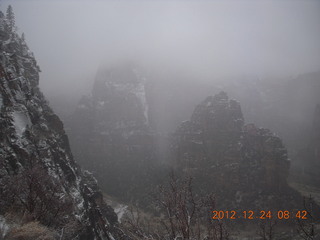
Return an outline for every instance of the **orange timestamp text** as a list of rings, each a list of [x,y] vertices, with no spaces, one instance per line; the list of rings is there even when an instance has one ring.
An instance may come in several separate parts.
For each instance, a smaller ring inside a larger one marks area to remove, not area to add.
[[[250,210],[246,211],[237,211],[233,210],[229,211],[219,210],[215,210],[217,211],[212,211],[212,219],[219,219],[217,220],[226,219],[247,219],[251,220],[256,219],[302,219],[308,219],[308,213],[306,210],[290,211],[286,210],[270,211],[272,210],[267,211],[263,210],[259,211],[254,211]]]

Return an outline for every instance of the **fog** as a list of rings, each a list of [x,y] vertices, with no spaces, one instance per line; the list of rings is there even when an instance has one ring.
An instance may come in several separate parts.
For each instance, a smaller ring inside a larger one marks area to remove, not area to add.
[[[34,53],[42,71],[40,83],[40,87],[48,97],[59,94],[79,96],[90,91],[94,77],[99,66],[129,59],[156,71],[174,71],[197,76],[196,81],[211,80],[228,76],[251,75],[263,78],[267,76],[295,76],[302,73],[320,70],[320,1],[314,1],[2,1],[3,8],[10,3],[13,7],[19,32],[24,32],[29,46]]]
[[[306,233],[305,239],[320,237],[315,231],[320,226],[315,217],[320,213],[320,1],[298,0],[239,0],[235,1],[133,0],[104,1],[0,0],[2,12],[11,3],[15,19],[10,8],[6,17],[0,16],[0,125],[3,129],[0,134],[0,193],[9,193],[0,202],[17,203],[22,215],[39,220],[34,213],[45,209],[43,224],[51,224],[51,217],[61,220],[61,224],[53,221],[48,230],[55,229],[60,239],[71,239],[68,230],[74,228],[75,239],[86,231],[93,239],[97,231],[89,230],[89,221],[95,229],[101,223],[115,224],[104,232],[115,229],[133,239],[209,239],[224,238],[222,233],[233,238],[253,239],[257,233],[264,239],[268,235],[280,239],[297,239],[296,234]],[[49,194],[42,192],[35,205],[22,190],[21,198],[16,192],[24,189],[15,183],[25,180],[18,174],[39,163],[62,186],[49,185]],[[245,217],[226,223],[229,229],[225,230],[224,221],[207,221],[208,209],[222,212],[243,212]],[[71,209],[66,215],[50,212],[43,202],[51,204],[51,189],[58,189],[57,196],[64,204],[61,209]],[[16,36],[14,26],[20,34],[25,33],[25,39],[40,68],[40,90],[33,87],[38,78],[33,56],[26,53],[26,47],[22,39]],[[248,211],[266,214],[244,224]],[[6,232],[5,211],[13,209],[0,206],[0,220]],[[289,225],[279,224],[274,235],[274,224],[278,219],[288,220]],[[13,192],[1,189],[8,182],[12,185]],[[8,180],[7,176],[17,172],[17,180]],[[114,214],[103,202],[103,197],[115,210]],[[123,225],[116,224],[116,212],[119,222],[124,215]],[[74,163],[93,173],[82,172]],[[97,179],[102,192],[98,188],[92,176]],[[191,187],[191,179],[194,179],[194,194]],[[31,204],[33,212],[24,209]],[[111,221],[104,217],[110,211]],[[18,232],[27,224],[13,230]],[[308,218],[300,217],[303,211]]]

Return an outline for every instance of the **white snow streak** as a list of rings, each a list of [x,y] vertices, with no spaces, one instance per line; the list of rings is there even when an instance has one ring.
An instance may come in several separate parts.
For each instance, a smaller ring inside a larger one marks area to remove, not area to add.
[[[148,107],[146,99],[146,95],[144,83],[143,82],[135,83],[120,83],[112,82],[114,83],[106,82],[106,86],[108,87],[112,86],[116,91],[121,92],[130,92],[134,94],[137,97],[141,104],[143,111],[146,123],[147,125],[148,123]],[[101,106],[100,102],[99,105]]]
[[[118,206],[114,208],[114,210],[118,217],[118,221],[121,222],[121,220],[124,214],[126,213],[127,209],[128,206],[121,204],[118,205]]]
[[[13,114],[14,125],[16,130],[17,135],[19,135],[21,137],[23,133],[26,129],[27,124],[28,125],[31,125],[31,122],[27,113],[16,111],[14,111]]]
[[[0,214],[0,233],[2,233],[1,239],[2,238],[4,238],[8,231],[10,227],[9,226],[6,221],[6,219],[2,216]]]
[[[133,91],[136,96],[137,96],[140,101],[142,105],[143,110],[145,119],[147,124],[148,124],[148,106],[146,100],[145,87],[143,83],[139,83],[139,84]]]

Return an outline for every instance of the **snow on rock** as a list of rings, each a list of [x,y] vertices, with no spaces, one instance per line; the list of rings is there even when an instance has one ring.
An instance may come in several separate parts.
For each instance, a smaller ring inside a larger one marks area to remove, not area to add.
[[[217,200],[221,206],[226,207],[232,206],[236,208],[245,207],[258,208],[262,206],[281,206],[285,203],[288,208],[294,209],[298,206],[300,197],[288,185],[286,179],[288,174],[289,164],[286,150],[280,138],[276,137],[270,130],[256,127],[254,124],[244,124],[240,103],[229,98],[225,92],[221,92],[213,96],[209,96],[196,107],[189,121],[184,122],[180,125],[175,133],[171,147],[177,165],[176,168],[181,169],[185,172],[194,174],[196,177],[205,174],[208,182],[215,184],[202,187],[208,191],[219,192]],[[256,193],[262,189],[266,189],[260,195]],[[273,199],[268,199],[269,196],[278,196]],[[232,192],[233,197],[229,198]]]
[[[139,79],[139,81],[137,82],[119,82],[121,83],[116,82],[112,82],[108,81],[105,83],[107,87],[112,89],[123,94],[124,93],[131,93],[135,95],[139,101],[142,107],[144,116],[147,125],[148,123],[148,107],[146,99],[146,93],[144,83],[145,79]],[[102,106],[106,103],[103,101],[99,101],[97,106]]]
[[[97,74],[92,91],[92,96],[83,97],[79,102],[78,107],[71,117],[70,124],[70,137],[75,144],[73,149],[74,154],[84,167],[96,173],[98,180],[114,186],[121,185],[121,190],[114,188],[108,190],[110,194],[114,194],[125,193],[132,182],[130,181],[131,175],[127,177],[128,184],[123,182],[123,178],[113,178],[113,174],[117,167],[113,162],[117,162],[120,158],[124,162],[129,161],[133,168],[137,170],[132,170],[132,176],[137,181],[138,178],[134,177],[135,173],[140,168],[140,164],[148,164],[152,165],[155,157],[154,138],[154,132],[149,124],[147,99],[148,95],[146,81],[131,65],[119,64],[116,66],[111,66],[107,68],[101,68]],[[88,154],[84,158],[83,149],[86,149]],[[116,152],[108,150],[116,148]],[[83,141],[89,137],[89,141]],[[93,159],[89,162],[87,159]]]
[[[83,209],[84,207],[84,200],[81,194],[77,188],[71,188],[71,189],[70,193],[73,199],[74,199],[79,212],[85,210]]]
[[[23,133],[26,129],[27,125],[31,126],[31,122],[29,117],[27,113],[19,111],[14,111],[12,115],[13,115],[14,126],[15,126],[16,131],[17,135],[21,137]]]
[[[127,211],[128,206],[123,204],[119,204],[118,206],[114,207],[114,210],[117,215],[119,223],[120,221],[121,223],[121,220],[124,215]]]
[[[146,100],[146,96],[145,87],[143,83],[141,81],[134,90],[133,88],[133,92],[137,97],[139,99],[142,106],[144,115],[146,122],[147,125],[148,123],[148,106]]]
[[[0,215],[0,233],[1,239],[4,238],[10,228],[9,224],[6,221],[5,217],[4,217]]]
[[[14,31],[2,27],[4,23],[3,18],[0,17],[0,39],[1,52],[0,63],[0,123],[1,127],[0,136],[0,157],[1,161],[0,168],[0,187],[4,186],[2,180],[13,175],[31,169],[34,164],[46,171],[47,175],[57,185],[57,189],[64,189],[57,193],[62,201],[71,202],[70,210],[63,212],[63,218],[72,220],[76,218],[83,229],[75,239],[101,240],[109,239],[109,235],[121,240],[123,236],[120,230],[114,227],[117,223],[117,218],[112,208],[106,205],[103,201],[101,192],[94,178],[85,176],[73,158],[70,148],[68,138],[63,127],[63,123],[52,110],[39,88],[39,74],[40,70],[34,57],[21,37]],[[9,226],[5,218],[0,215],[0,239],[8,232]],[[2,199],[1,205],[12,204]],[[48,214],[54,209],[48,209]]]

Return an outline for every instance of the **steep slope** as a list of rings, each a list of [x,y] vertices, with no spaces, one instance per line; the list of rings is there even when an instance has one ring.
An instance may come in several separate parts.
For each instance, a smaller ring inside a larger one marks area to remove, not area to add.
[[[121,234],[114,227],[117,222],[117,218],[113,210],[103,202],[102,195],[94,178],[87,172],[82,172],[73,159],[70,149],[67,135],[63,129],[63,125],[58,116],[54,114],[38,87],[40,70],[33,55],[28,48],[23,37],[19,36],[14,30],[14,19],[10,14],[6,16],[0,11],[0,49],[1,53],[0,64],[0,178],[0,215],[14,214],[24,216],[29,215],[28,220],[37,221],[65,233],[60,236],[66,237],[68,233],[64,232],[67,223],[74,222],[79,226],[74,234],[75,239],[121,239]]]

